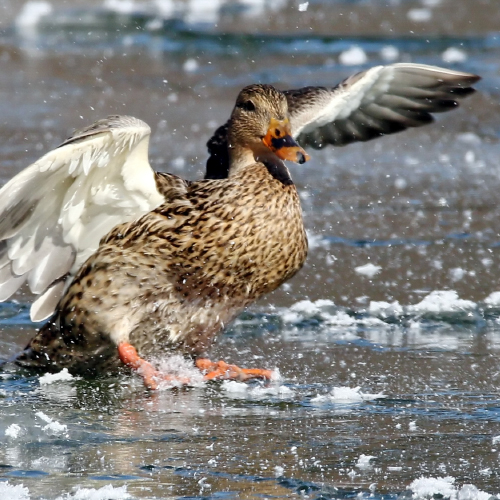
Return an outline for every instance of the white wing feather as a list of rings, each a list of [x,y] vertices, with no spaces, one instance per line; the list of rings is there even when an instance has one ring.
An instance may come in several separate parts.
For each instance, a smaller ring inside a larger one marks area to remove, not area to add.
[[[33,294],[42,294],[31,307],[32,321],[41,321],[52,314],[68,282],[85,261],[97,248],[102,237],[117,225],[135,219],[159,206],[165,199],[157,190],[154,173],[148,162],[149,126],[137,118],[123,116],[109,117],[78,133],[58,148],[48,153],[9,181],[0,191],[0,302],[8,299],[26,280]]]
[[[432,120],[431,113],[447,111],[454,108],[459,100],[474,91],[469,86],[479,80],[479,76],[433,66],[407,63],[399,63],[386,66],[377,66],[350,77],[334,88],[315,87],[286,91],[291,114],[292,134],[301,140],[316,147],[326,144],[341,145],[359,140],[367,140],[384,133],[393,133],[408,127],[422,126]]]

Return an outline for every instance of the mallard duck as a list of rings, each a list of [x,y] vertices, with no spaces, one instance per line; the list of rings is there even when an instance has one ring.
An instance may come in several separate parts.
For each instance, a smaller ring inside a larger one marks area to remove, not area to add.
[[[18,358],[18,364],[54,371],[67,367],[71,373],[98,373],[126,365],[140,373],[147,387],[156,388],[160,380],[172,380],[171,375],[158,373],[146,359],[154,354],[177,351],[191,357],[206,379],[272,377],[269,370],[244,369],[205,358],[214,337],[249,304],[290,278],[302,267],[308,250],[298,194],[283,159],[303,164],[309,157],[292,137],[308,137],[311,122],[321,129],[351,129],[349,116],[365,116],[366,87],[369,71],[351,79],[351,88],[364,89],[353,102],[343,99],[345,108],[330,125],[325,121],[333,112],[320,116],[328,106],[313,104],[328,90],[319,88],[282,93],[269,85],[252,85],[241,90],[219,146],[220,156],[213,155],[209,163],[217,166],[221,178],[190,182],[170,174],[154,173],[147,160],[150,129],[145,123],[133,117],[121,116],[109,117],[81,130],[12,179],[0,191],[0,300],[6,300],[26,281],[38,298],[31,307],[31,318],[36,321],[50,318]],[[429,121],[429,106],[438,111],[450,108],[454,99],[470,92],[469,86],[478,76],[419,66],[417,74],[424,73],[416,86],[408,84],[409,77],[399,79],[408,83],[394,86],[392,70],[372,80],[372,89],[382,85],[394,103],[407,104],[410,108],[385,109],[394,122],[381,117],[370,118],[368,132],[354,140]],[[402,85],[410,97],[395,96]],[[379,93],[368,101],[385,102]],[[331,97],[331,106],[341,108],[335,97]],[[296,99],[289,113],[290,94]],[[307,94],[311,100],[307,109]]]

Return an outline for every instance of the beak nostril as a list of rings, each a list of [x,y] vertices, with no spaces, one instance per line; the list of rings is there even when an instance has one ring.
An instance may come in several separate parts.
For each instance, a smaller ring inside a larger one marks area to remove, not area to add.
[[[281,131],[279,129],[275,129],[275,135],[276,137],[280,137],[281,135]]]
[[[301,152],[297,152],[297,163],[302,164],[306,162],[306,160],[304,154]]]

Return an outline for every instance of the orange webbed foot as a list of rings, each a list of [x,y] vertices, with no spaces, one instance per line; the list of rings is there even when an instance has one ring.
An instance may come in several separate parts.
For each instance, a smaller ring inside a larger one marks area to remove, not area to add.
[[[190,382],[188,378],[171,375],[162,373],[155,369],[153,365],[139,356],[136,349],[130,344],[126,342],[122,342],[118,347],[119,356],[121,361],[139,374],[143,379],[145,386],[150,389],[157,390],[160,382],[166,382],[177,385],[189,385]]]
[[[241,368],[235,365],[228,364],[223,361],[214,362],[206,358],[198,358],[195,362],[195,364],[200,371],[204,374],[204,380],[231,380],[244,381],[254,379],[272,380],[274,376],[272,370],[256,369],[249,369]]]

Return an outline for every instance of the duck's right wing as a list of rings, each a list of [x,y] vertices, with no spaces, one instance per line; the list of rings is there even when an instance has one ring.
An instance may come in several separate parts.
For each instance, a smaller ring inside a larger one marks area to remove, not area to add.
[[[458,101],[475,90],[470,86],[479,80],[479,76],[428,65],[405,63],[398,63],[390,65],[374,67],[349,77],[337,86],[332,88],[318,87],[305,87],[300,89],[284,91],[288,100],[292,133],[302,146],[321,148],[329,144],[339,146],[358,141],[365,141],[384,135],[398,132],[407,128],[421,126],[433,121],[432,113],[443,112],[453,109],[458,105]]]
[[[0,301],[6,300],[27,281],[32,292],[39,295],[31,309],[31,317],[35,322],[44,319],[52,314],[68,282],[87,258],[97,249],[100,239],[116,225],[135,219],[159,206],[166,199],[148,162],[149,126],[136,118],[125,116],[112,116],[76,133],[59,147],[51,151],[9,181],[0,191]]]

